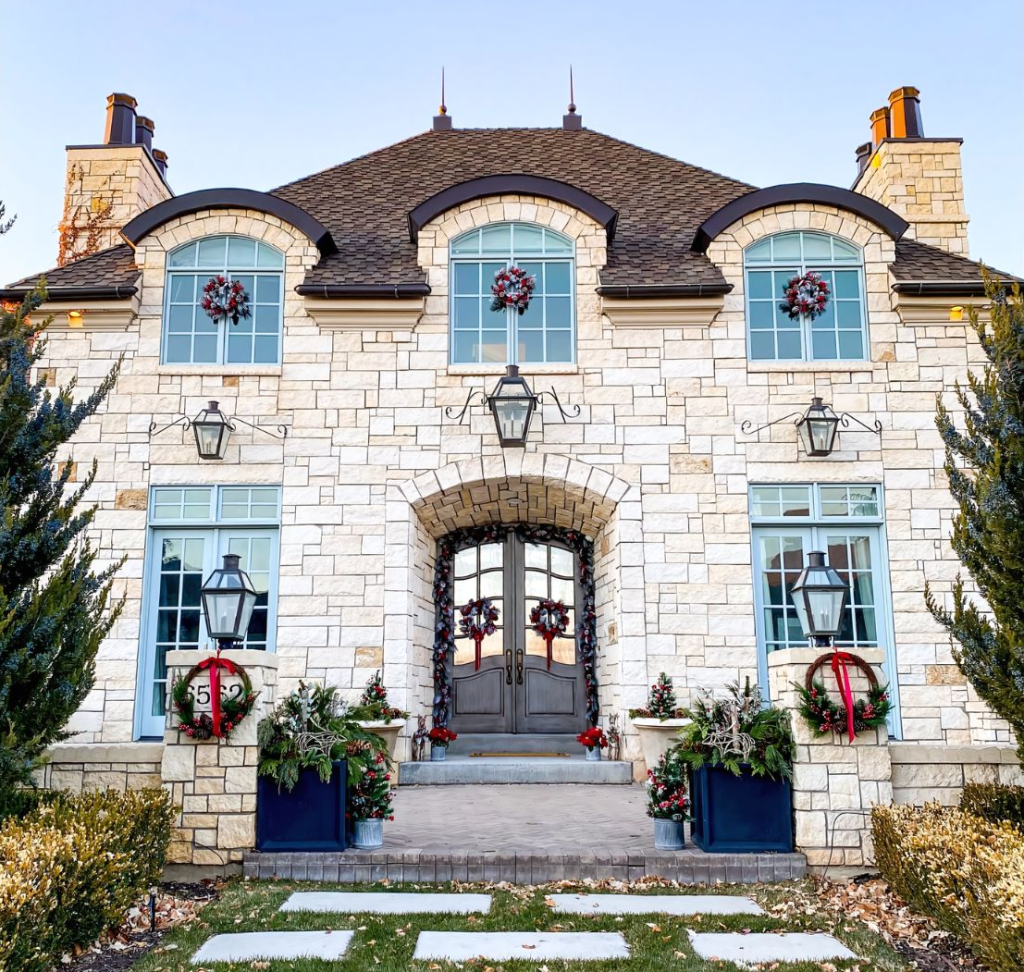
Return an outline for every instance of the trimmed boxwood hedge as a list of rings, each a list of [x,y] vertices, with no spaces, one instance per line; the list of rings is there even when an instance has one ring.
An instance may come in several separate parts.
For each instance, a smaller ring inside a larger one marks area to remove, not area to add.
[[[967,783],[964,788],[959,809],[993,822],[1009,821],[1024,833],[1024,786],[1000,784]]]
[[[10,816],[0,827],[0,972],[46,972],[76,945],[89,945],[107,928],[117,924],[136,897],[161,879],[174,811],[167,792],[159,788],[122,793],[114,791],[44,797],[22,817]]]

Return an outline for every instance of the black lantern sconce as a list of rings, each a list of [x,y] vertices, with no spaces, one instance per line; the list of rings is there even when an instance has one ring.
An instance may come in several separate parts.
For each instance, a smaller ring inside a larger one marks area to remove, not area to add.
[[[839,427],[848,428],[850,422],[854,422],[866,431],[881,435],[882,427],[881,422],[877,420],[870,426],[848,413],[836,414],[830,405],[823,403],[823,398],[815,396],[805,412],[794,412],[755,428],[749,420],[742,423],[741,432],[748,435],[754,435],[765,429],[789,420],[793,420],[800,441],[807,455],[813,457],[822,457],[830,455],[834,450],[838,436]]]
[[[236,416],[229,416],[222,412],[217,401],[211,401],[192,420],[183,415],[159,429],[153,421],[149,427],[150,436],[158,435],[170,428],[179,426],[184,430],[191,428],[194,434],[198,457],[203,460],[221,460],[225,457],[231,433],[235,431],[235,422],[282,440],[287,437],[288,429],[283,425],[277,425],[277,433],[249,422]]]
[[[208,635],[217,641],[219,650],[229,649],[245,639],[258,594],[248,574],[239,567],[240,559],[239,554],[224,554],[223,567],[216,569],[199,589]]]
[[[545,396],[550,394],[564,422],[567,417],[579,417],[582,408],[578,405],[564,408],[553,388],[549,392],[534,393],[524,378],[520,376],[516,365],[508,365],[506,374],[500,378],[490,395],[475,391],[471,391],[464,405],[457,412],[455,406],[448,406],[445,410],[445,416],[461,425],[475,398],[490,411],[494,419],[499,441],[502,447],[525,447],[533,415],[538,404],[543,404]]]
[[[791,597],[804,635],[816,646],[830,647],[841,628],[848,595],[848,588],[835,569],[825,563],[825,554],[820,551],[808,552],[808,561],[791,588]]]

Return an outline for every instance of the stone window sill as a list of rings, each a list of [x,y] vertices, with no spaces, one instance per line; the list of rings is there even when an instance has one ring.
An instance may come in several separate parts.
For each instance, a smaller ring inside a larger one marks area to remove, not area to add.
[[[835,372],[844,373],[865,372],[869,373],[873,371],[873,361],[747,361],[747,369],[749,373],[780,373],[793,372],[797,373],[820,372]]]
[[[234,365],[222,364],[200,365],[178,364],[159,364],[157,368],[157,373],[163,375],[194,376],[221,376],[225,377],[240,376],[280,376],[282,372],[282,365]]]
[[[451,376],[500,376],[506,373],[507,366],[503,364],[448,364],[447,374]],[[579,373],[579,368],[577,364],[533,364],[531,365],[520,365],[518,373],[522,376],[567,375],[574,375]]]

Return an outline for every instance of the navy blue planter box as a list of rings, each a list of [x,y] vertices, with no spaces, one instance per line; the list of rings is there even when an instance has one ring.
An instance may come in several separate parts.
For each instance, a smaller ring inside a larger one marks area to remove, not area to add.
[[[791,787],[789,781],[746,775],[736,776],[723,768],[706,766],[691,772],[690,791],[693,818],[691,833],[694,843],[706,852],[793,852],[793,837]]]
[[[257,808],[257,849],[261,851],[282,851],[315,852],[340,851],[346,848],[346,814],[347,766],[345,761],[335,761],[330,781],[324,784],[315,770],[309,769],[302,772],[295,788],[291,791],[280,789],[275,781],[267,777],[258,777]]]

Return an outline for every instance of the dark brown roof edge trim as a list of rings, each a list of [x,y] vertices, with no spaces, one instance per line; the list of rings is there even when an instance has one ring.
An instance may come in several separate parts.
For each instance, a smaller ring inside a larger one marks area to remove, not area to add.
[[[597,288],[597,294],[606,297],[618,297],[630,299],[714,296],[722,296],[732,292],[733,286],[729,282],[716,283],[677,285],[619,285],[601,286]]]
[[[313,241],[322,255],[338,251],[329,231],[321,222],[304,210],[292,203],[273,195],[254,190],[233,188],[222,188],[194,191],[161,202],[132,219],[121,231],[122,236],[133,245],[155,229],[172,219],[207,209],[234,208],[252,209],[272,215],[293,226]]]
[[[526,194],[553,199],[586,213],[605,228],[609,243],[613,240],[618,211],[592,195],[570,184],[548,178],[523,174],[505,174],[482,177],[451,186],[437,193],[415,207],[408,215],[410,238],[415,243],[420,229],[435,217],[460,204],[487,196],[506,194]]]
[[[106,286],[48,287],[47,292],[46,302],[62,302],[80,300],[126,299],[137,294],[137,288],[133,286]],[[0,299],[22,301],[27,294],[31,293],[34,288],[30,287],[19,287],[0,290]]]
[[[746,193],[720,208],[704,221],[698,229],[690,249],[705,254],[711,242],[731,224],[753,212],[774,206],[797,203],[820,203],[852,212],[881,227],[893,240],[900,240],[910,224],[889,208],[866,196],[841,187],[810,183],[796,183],[779,185]]]
[[[975,281],[966,280],[950,281],[897,281],[891,289],[896,293],[917,296],[960,297],[985,296],[984,282],[980,278]]]
[[[425,283],[403,283],[401,284],[353,284],[343,285],[321,284],[300,284],[294,289],[298,295],[325,298],[385,298],[392,297],[396,299],[424,297],[431,293],[431,287]]]

